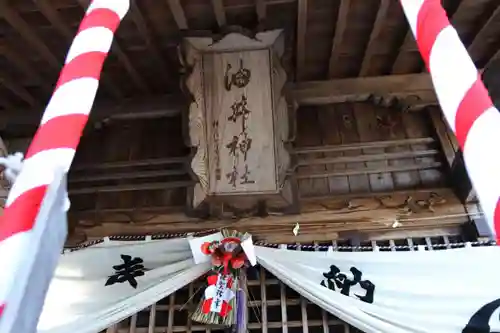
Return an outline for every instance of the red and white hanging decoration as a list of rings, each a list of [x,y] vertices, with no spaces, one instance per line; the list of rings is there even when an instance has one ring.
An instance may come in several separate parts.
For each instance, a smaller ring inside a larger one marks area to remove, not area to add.
[[[48,236],[35,230],[44,230],[58,235],[65,227],[54,223],[48,227],[35,223],[49,186],[54,180],[56,172],[68,172],[93,104],[98,87],[101,70],[113,40],[115,31],[128,11],[130,4],[128,0],[93,0],[86,12],[70,48],[53,93],[44,113],[39,127],[30,145],[21,167],[14,171],[16,179],[10,191],[0,223],[0,255],[5,261],[0,277],[0,331],[5,332],[15,328],[13,323],[16,314],[22,311],[25,323],[36,324],[39,313],[33,304],[42,301],[54,268],[51,264],[44,265],[44,270],[36,273],[41,277],[36,280],[30,280],[36,255],[32,248]],[[62,249],[62,244],[49,243],[50,247],[39,251],[47,263],[57,261]],[[32,298],[31,309],[24,308],[20,303],[28,298]],[[69,209],[68,201],[63,209]],[[43,221],[46,225],[51,221]]]
[[[228,326],[237,325],[237,327],[241,327],[245,326],[242,322],[241,318],[245,318],[244,314],[246,303],[238,302],[238,300],[244,296],[244,284],[242,281],[241,270],[247,266],[255,265],[256,262],[255,253],[251,236],[247,234],[230,233],[226,231],[222,231],[224,232],[204,237],[196,238],[190,240],[190,245],[195,259],[195,263],[206,262],[211,262],[212,268],[207,277],[208,285],[205,291],[204,296],[197,311],[193,315],[193,320],[204,323],[211,324],[222,324]]]
[[[494,148],[500,140],[500,113],[494,106],[475,66],[459,37],[457,32],[451,25],[442,6],[440,0],[400,0],[423,59],[429,71],[441,108],[450,127],[456,136],[464,157],[465,164],[472,183],[475,188],[493,236],[500,244],[500,158]]]
[[[205,298],[202,304],[202,312],[205,314],[209,314],[211,312],[219,314],[221,317],[225,317],[233,309],[229,302],[235,297],[235,293],[232,290],[233,280],[232,276],[219,274],[220,275],[212,275],[207,278],[208,286],[205,290],[204,296]]]

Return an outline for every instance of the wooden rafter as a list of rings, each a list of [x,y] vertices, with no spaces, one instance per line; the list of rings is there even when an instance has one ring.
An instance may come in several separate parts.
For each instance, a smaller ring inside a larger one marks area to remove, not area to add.
[[[53,66],[57,63],[57,59],[51,52],[47,46],[40,40],[25,21],[3,1],[0,1],[0,15],[28,42],[35,46],[50,64]],[[17,84],[13,78],[8,77],[6,73],[2,73],[2,78],[0,79],[0,83],[5,87],[31,106],[35,106],[38,104],[34,97],[23,87]]]
[[[10,77],[7,73],[0,73],[0,84],[9,90],[14,94],[25,102],[32,107],[39,105],[34,97],[22,86],[17,84],[15,79]]]
[[[393,74],[400,74],[398,71],[400,64],[403,60],[404,56],[405,53],[410,52],[418,51],[418,47],[417,46],[412,32],[410,28],[409,29],[405,36],[403,43],[399,49],[398,52],[397,56],[393,64],[391,72]]]
[[[14,10],[7,5],[5,1],[0,1],[0,16],[4,18],[19,34],[24,39],[35,48],[38,53],[48,62],[51,67],[58,69],[61,67],[61,63],[44,42],[37,35],[27,22],[22,19]]]
[[[157,44],[153,41],[152,34],[147,24],[143,14],[137,4],[135,0],[131,1],[131,6],[130,15],[133,21],[137,28],[139,33],[145,42],[149,52],[149,54],[157,64],[157,68],[160,72],[159,74],[166,78],[170,76],[170,72],[166,66],[160,51],[157,47]]]
[[[275,235],[284,236],[298,222],[301,227],[300,237],[290,236],[290,241],[308,242],[313,240],[302,238],[307,236],[321,238],[314,240],[321,241],[334,238],[341,238],[339,234],[357,230],[364,234],[373,235],[379,233],[393,232],[392,223],[399,217],[407,232],[425,228],[458,226],[468,220],[463,206],[449,189],[433,189],[429,190],[398,192],[376,195],[352,195],[333,197],[324,197],[310,198],[303,202],[302,213],[294,215],[243,218],[237,221],[226,219],[203,221],[178,213],[164,214],[155,214],[154,219],[149,219],[147,224],[135,223],[125,223],[123,214],[108,214],[99,220],[99,224],[88,228],[84,232],[91,237],[100,237],[119,234],[143,234],[177,232],[194,232],[202,230],[224,228],[230,222],[232,228],[252,233],[256,238],[265,238]],[[430,195],[437,195],[443,199],[440,204],[433,205],[432,210],[426,210],[401,218],[400,202],[403,206],[409,197],[419,200],[429,200]],[[81,219],[96,219],[95,211],[87,213],[71,212]],[[361,198],[365,204],[352,209],[347,208],[351,202]],[[147,216],[152,216],[146,210],[142,213]],[[384,198],[381,202],[378,198]]]
[[[58,32],[66,41],[67,43],[71,43],[71,42],[74,37],[74,33],[63,21],[58,13],[47,0],[37,0],[35,2],[38,7],[40,11]],[[117,87],[104,72],[101,76],[101,81],[106,88],[111,94],[114,97],[118,99],[122,98],[123,96],[119,89]]]
[[[472,42],[467,49],[469,54],[474,61],[477,61],[483,53],[488,45],[485,41],[487,40],[488,36],[492,34],[491,32],[495,27],[498,23],[500,19],[500,4],[496,9],[474,38]]]
[[[305,66],[306,44],[307,20],[307,14],[308,0],[298,0],[297,28],[296,45],[296,80],[299,81],[303,79],[304,72]]]
[[[149,89],[143,78],[140,75],[133,65],[131,61],[124,51],[115,38],[112,45],[111,50],[117,57],[119,61],[125,69],[137,88],[143,92],[149,93]],[[81,7],[85,10],[88,6],[90,0],[78,0]]]
[[[418,52],[418,48],[413,34],[408,24],[408,30],[405,36],[403,43],[399,49],[397,56],[393,64],[391,74],[401,74],[398,69],[400,65],[404,58],[404,54],[408,52]],[[468,1],[466,0],[462,0],[451,17],[452,23],[457,14],[461,11],[462,8],[465,8],[464,4]]]
[[[97,102],[90,115],[90,122],[97,122],[105,120],[134,119],[141,119],[171,117],[179,115],[183,105],[182,101],[169,95],[164,96],[143,98],[130,100],[125,100],[121,103],[111,102]],[[28,125],[38,125],[40,120],[41,108],[33,108],[29,109],[8,111],[0,113],[0,128],[4,128],[7,124]]]
[[[188,28],[187,20],[185,15],[184,10],[180,2],[180,0],[167,0],[170,9],[174,19],[180,31],[181,30],[187,30]]]
[[[324,81],[299,82],[288,87],[290,93],[300,105],[323,105],[335,103],[366,101],[368,97],[372,95],[386,97],[394,97],[402,99],[408,98],[418,105],[436,105],[437,101],[429,75],[425,73],[418,74],[397,75],[359,78],[335,79]],[[91,115],[100,119],[105,118],[126,118],[130,119],[144,117],[150,118],[163,117],[163,111],[170,115],[173,111],[176,115],[180,112],[183,102],[167,96],[162,97],[124,101],[124,104],[106,103],[97,105]],[[11,124],[38,124],[40,110],[26,110],[22,112],[0,114],[0,125],[8,119]]]
[[[226,24],[226,18],[223,0],[212,0],[212,4],[215,16],[219,27],[225,26]]]
[[[488,68],[493,62],[499,59],[500,59],[500,48],[488,61],[484,68]]]
[[[372,58],[376,52],[377,47],[376,42],[381,32],[383,25],[385,21],[391,4],[391,0],[381,0],[380,6],[373,26],[365,52],[360,71],[359,76],[366,76],[368,73]]]
[[[43,80],[38,71],[33,68],[26,59],[17,52],[11,48],[2,41],[0,48],[0,54],[6,58],[13,66],[27,78],[33,81],[34,84],[41,84],[43,87]]]
[[[429,74],[421,74],[397,75],[360,78],[335,79],[327,81],[304,82],[295,84],[291,89],[291,93],[299,105],[323,105],[335,103],[353,102],[366,100],[369,96],[396,97],[402,99],[414,99],[417,104],[436,104],[437,102]]]
[[[68,42],[72,40],[74,36],[74,34],[67,26],[60,17],[58,13],[47,0],[34,1],[40,11],[51,24],[66,40]]]
[[[337,61],[340,53],[340,49],[347,26],[349,9],[351,4],[351,0],[340,0],[340,4],[337,17],[336,24],[335,32],[332,44],[332,48],[329,63],[329,77],[333,78],[335,72],[335,68],[337,65]]]

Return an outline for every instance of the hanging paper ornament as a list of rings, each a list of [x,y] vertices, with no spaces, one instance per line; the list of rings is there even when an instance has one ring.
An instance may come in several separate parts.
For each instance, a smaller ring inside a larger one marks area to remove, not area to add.
[[[246,262],[246,256],[241,244],[241,239],[247,239],[250,235],[234,232],[230,232],[223,230],[222,233],[224,237],[221,241],[216,240],[203,243],[200,250],[204,254],[211,257],[212,269],[207,279],[208,285],[205,291],[204,296],[198,308],[192,317],[193,320],[199,322],[207,324],[218,324],[228,326],[236,325],[237,313],[237,309],[236,294],[239,288],[240,280],[240,271],[244,266]]]
[[[205,298],[202,304],[202,310],[204,314],[208,314],[209,312],[213,312],[218,313],[221,317],[225,317],[232,310],[232,306],[228,303],[235,297],[235,293],[231,289],[233,283],[233,279],[230,275],[226,275],[219,274],[207,277],[208,286],[205,290]]]

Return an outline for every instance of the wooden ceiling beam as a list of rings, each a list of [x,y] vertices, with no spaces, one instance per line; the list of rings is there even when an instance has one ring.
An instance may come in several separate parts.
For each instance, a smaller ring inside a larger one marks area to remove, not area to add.
[[[66,41],[69,45],[74,37],[74,32],[63,21],[58,13],[47,0],[33,0],[38,7],[40,11],[58,32]],[[118,88],[104,72],[101,76],[101,81],[108,91],[114,98],[119,99],[123,97],[122,93]]]
[[[469,54],[473,61],[477,61],[484,53],[488,45],[487,41],[488,37],[493,35],[492,30],[497,26],[500,19],[500,4],[486,22],[481,28],[474,38],[472,42],[467,49]],[[498,27],[495,29],[498,31]]]
[[[70,187],[68,190],[70,197],[73,196],[85,194],[107,193],[126,192],[131,192],[153,190],[163,190],[174,189],[187,188],[194,185],[196,183],[192,180],[183,180],[181,181],[157,182],[133,184],[108,185],[102,186],[88,186],[80,188],[74,188]]]
[[[0,1],[0,17],[3,17],[19,34],[24,39],[35,48],[35,49],[48,64],[53,68],[60,69],[61,63],[57,58],[51,51],[47,45],[37,36],[33,29],[29,26],[27,22],[22,19],[5,1]]]
[[[297,21],[296,51],[296,73],[295,77],[296,81],[300,81],[303,79],[305,67],[306,57],[306,44],[307,22],[307,14],[308,0],[298,0]]]
[[[34,85],[42,85],[42,87],[45,87],[43,80],[38,71],[30,65],[28,61],[22,56],[2,41],[0,45],[0,55],[4,56],[15,68],[27,78],[31,80]]]
[[[464,208],[449,189],[435,189],[422,191],[393,192],[381,195],[353,195],[324,198],[313,198],[302,203],[302,213],[295,215],[290,215],[259,217],[248,217],[235,221],[234,219],[206,220],[189,217],[179,211],[168,214],[158,214],[151,219],[152,212],[136,210],[134,217],[138,221],[147,216],[147,223],[131,223],[130,218],[122,213],[98,214],[94,211],[83,213],[70,211],[69,215],[83,223],[77,227],[91,238],[98,238],[111,235],[127,235],[138,234],[199,232],[203,230],[224,228],[230,224],[232,228],[251,233],[258,240],[270,240],[269,237],[290,233],[290,242],[294,241],[290,231],[298,222],[300,226],[300,236],[307,236],[316,237],[316,241],[326,241],[325,237],[331,237],[336,234],[340,235],[355,231],[364,237],[375,233],[394,232],[393,224],[395,220],[399,220],[402,226],[397,228],[400,232],[416,230],[432,227],[442,227],[458,226],[469,220]],[[436,194],[443,199],[441,203],[433,205],[431,210],[426,209],[401,218],[401,209],[409,197],[425,200]],[[350,202],[362,199],[363,205],[353,208],[348,207]],[[324,207],[339,207],[333,209]]]
[[[212,0],[212,4],[215,16],[219,27],[222,27],[226,25],[226,18],[224,5],[223,0]]]
[[[413,34],[410,28],[409,29],[406,35],[403,43],[399,49],[396,58],[393,63],[391,71],[392,74],[402,74],[405,72],[400,69],[404,62],[404,58],[406,53],[413,52],[417,52],[419,51]]]
[[[141,91],[145,93],[149,93],[150,91],[147,85],[144,80],[140,75],[133,65],[131,61],[118,42],[115,38],[111,47],[111,51],[117,56],[118,60],[125,69],[129,76],[132,80],[136,87]],[[83,9],[86,10],[89,4],[89,0],[78,0],[78,2]]]
[[[413,33],[408,24],[408,30],[405,36],[403,43],[399,49],[395,60],[392,67],[391,74],[404,74],[400,70],[401,65],[404,61],[404,57],[405,53],[412,52],[419,52],[418,46],[415,40]],[[464,4],[468,0],[462,0],[459,5],[456,9],[451,18],[452,24],[454,19],[458,13],[465,8]]]
[[[359,78],[337,79],[323,81],[313,81],[290,84],[288,88],[292,97],[296,100],[299,105],[321,105],[337,103],[364,101],[370,96],[393,97],[410,100],[417,105],[436,105],[437,101],[430,77],[427,73],[385,76]],[[164,110],[168,115],[179,114],[181,109],[186,105],[183,101],[171,96],[159,96],[141,99],[124,100],[120,103],[98,103],[91,115],[95,119],[100,120],[108,118],[117,119],[152,118],[164,116]],[[38,124],[42,110],[37,109],[17,111],[10,113],[0,113],[0,128],[10,122],[14,124]]]
[[[180,0],[167,0],[170,9],[174,19],[177,25],[179,30],[187,30],[188,28],[187,20],[185,15],[184,10],[180,2]]]
[[[340,47],[341,47],[347,26],[349,9],[351,4],[351,0],[340,0],[340,4],[339,8],[336,22],[336,26],[334,36],[332,43],[332,48],[330,57],[329,62],[329,77],[333,78],[335,74],[335,68],[338,64],[338,60],[340,53]]]
[[[136,0],[131,0],[131,8],[129,14],[137,28],[139,33],[145,42],[149,52],[149,54],[157,64],[157,68],[160,72],[159,74],[164,78],[170,78],[170,72],[167,67],[164,61],[160,51],[157,47],[157,45],[153,39],[152,34],[147,24],[143,14],[137,4]]]
[[[68,43],[74,38],[74,34],[61,19],[58,13],[47,0],[33,0],[33,3],[37,6],[40,11],[56,30],[65,38]]]
[[[488,61],[486,65],[484,66],[485,70],[487,67],[488,69],[490,65],[491,66],[492,63],[500,59],[500,48]]]
[[[235,2],[231,1],[231,2],[226,4],[225,7],[226,9],[235,10],[248,9],[252,7],[255,7],[255,3],[250,2],[252,1],[239,2]],[[280,5],[294,3],[298,2],[298,0],[263,0],[267,6]]]
[[[321,105],[337,103],[363,101],[372,96],[391,97],[395,97],[403,99],[413,99],[416,103],[429,105],[436,104],[437,100],[435,96],[431,79],[429,75],[425,73],[417,74],[399,75],[359,78],[337,79],[326,81],[319,81],[296,83],[291,89],[294,98],[299,105]]]
[[[401,74],[399,70],[400,65],[403,61],[403,60],[405,53],[410,52],[414,52],[418,51],[418,47],[415,40],[414,36],[410,28],[407,29],[409,29],[405,36],[403,43],[399,49],[397,55],[397,56],[393,64],[391,72],[393,74]]]
[[[89,123],[118,120],[123,119],[145,119],[171,117],[179,115],[185,103],[177,98],[169,95],[161,96],[137,99],[132,100],[128,99],[123,100],[119,103],[115,102],[97,102],[94,106],[90,115]],[[10,125],[22,125],[35,127],[39,124],[43,111],[42,107],[26,109],[21,110],[17,109],[3,112],[0,113],[0,130],[4,129]]]
[[[28,104],[29,106],[34,107],[39,106],[38,101],[34,98],[32,94],[27,91],[23,86],[17,84],[15,79],[10,77],[7,73],[0,73],[0,84],[10,91],[15,95]]]
[[[380,4],[373,27],[365,52],[361,66],[359,76],[367,76],[369,71],[372,59],[376,52],[377,48],[376,42],[380,35],[383,26],[388,14],[390,5],[391,5],[391,0],[381,0]]]

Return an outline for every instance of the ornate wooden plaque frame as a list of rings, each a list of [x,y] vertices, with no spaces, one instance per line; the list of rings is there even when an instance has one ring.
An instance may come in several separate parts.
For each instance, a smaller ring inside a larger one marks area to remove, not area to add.
[[[195,37],[185,38],[181,48],[180,59],[186,70],[184,86],[191,98],[188,113],[188,143],[193,149],[193,156],[190,165],[196,183],[189,198],[191,208],[198,209],[206,202],[213,213],[216,206],[227,212],[229,206],[232,212],[255,208],[259,202],[267,207],[295,207],[297,203],[296,185],[291,176],[292,165],[289,147],[294,126],[284,91],[287,75],[281,64],[284,48],[284,35],[281,29],[256,34],[253,38],[237,33],[229,33],[219,40],[209,37]]]

